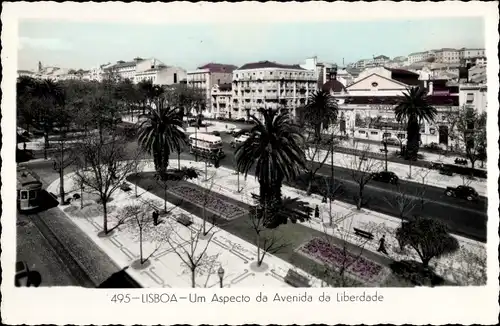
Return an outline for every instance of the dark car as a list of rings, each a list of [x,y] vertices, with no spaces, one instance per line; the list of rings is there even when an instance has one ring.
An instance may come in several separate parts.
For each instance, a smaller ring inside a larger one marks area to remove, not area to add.
[[[397,184],[399,179],[397,175],[393,172],[387,171],[381,171],[383,172],[374,173],[372,174],[371,179],[375,181],[385,182],[386,183]]]
[[[215,136],[220,136],[220,132],[218,131],[212,131],[212,134]]]
[[[479,196],[476,190],[473,188],[469,186],[459,186],[455,188],[453,187],[447,187],[445,193],[447,196],[451,197],[455,197],[465,199],[469,201],[477,200]]]
[[[455,164],[463,165],[467,165],[468,163],[466,159],[461,158],[457,158],[454,160]]]
[[[431,162],[428,164],[428,168],[431,169],[439,170],[444,168],[444,167],[443,163],[437,162]]]

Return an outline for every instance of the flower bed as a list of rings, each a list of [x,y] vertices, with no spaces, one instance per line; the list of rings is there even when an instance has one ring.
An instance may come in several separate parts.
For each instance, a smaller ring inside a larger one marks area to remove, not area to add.
[[[299,249],[299,252],[314,259],[338,268],[343,266],[347,266],[347,272],[367,283],[374,283],[378,281],[383,271],[383,267],[361,256],[358,257],[353,255],[349,252],[329,243],[325,240],[318,238],[314,238],[308,242]]]
[[[195,203],[202,207],[205,202],[206,204],[205,208],[215,213],[221,217],[227,219],[233,219],[238,217],[244,214],[249,213],[246,210],[236,205],[230,203],[216,196],[211,193],[207,193],[196,188],[184,185],[180,185],[169,189],[169,191],[179,196],[187,199],[193,203]]]

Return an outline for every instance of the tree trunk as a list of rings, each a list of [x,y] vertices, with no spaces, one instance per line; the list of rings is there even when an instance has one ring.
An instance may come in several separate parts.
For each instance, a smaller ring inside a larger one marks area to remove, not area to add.
[[[166,214],[167,210],[167,182],[165,179],[164,183],[165,181],[164,188],[164,211]]]
[[[65,201],[64,180],[64,168],[61,163],[61,165],[59,169],[60,187],[60,204],[63,205],[64,205]]]
[[[306,192],[307,196],[310,196],[312,193],[312,184],[313,182],[312,177],[310,177],[308,183],[307,189]]]
[[[361,210],[362,205],[363,193],[363,186],[360,186],[358,192],[358,199],[356,203],[357,210]]]
[[[180,162],[180,151],[177,152],[178,156],[178,169],[180,170],[181,169]]]
[[[257,242],[257,266],[261,267],[262,261],[260,255],[261,250],[260,243],[260,233],[257,233],[256,244]]]
[[[143,259],[143,250],[142,233],[142,227],[140,227],[139,230],[140,249],[140,260],[141,266],[145,261]]]
[[[195,276],[196,271],[196,267],[192,268],[191,269],[191,282],[192,288],[195,288],[196,286],[195,278],[196,274]]]
[[[109,233],[108,232],[108,228],[107,213],[107,202],[104,197],[105,196],[101,196],[101,199],[103,207],[103,229],[105,234]]]
[[[427,258],[422,258],[422,263],[424,268],[427,269],[429,268],[429,263],[431,258],[429,258],[425,257]]]

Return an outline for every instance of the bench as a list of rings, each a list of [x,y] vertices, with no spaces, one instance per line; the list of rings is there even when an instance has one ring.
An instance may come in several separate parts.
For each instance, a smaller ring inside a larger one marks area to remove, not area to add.
[[[123,183],[120,185],[120,189],[125,192],[127,192],[131,190],[131,188],[127,183]]]
[[[291,269],[289,269],[284,279],[285,282],[290,285],[294,287],[310,287],[309,280],[304,276],[303,276]]]
[[[367,231],[362,230],[357,228],[353,228],[355,233],[355,235],[357,235],[367,239],[372,240],[374,237],[372,233]]]
[[[177,217],[176,221],[183,225],[187,227],[193,224],[192,219],[188,216],[184,214],[182,214],[178,217]]]

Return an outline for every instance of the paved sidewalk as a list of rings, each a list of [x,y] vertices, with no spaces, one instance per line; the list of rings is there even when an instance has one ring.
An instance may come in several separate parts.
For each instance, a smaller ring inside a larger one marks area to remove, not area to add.
[[[310,279],[314,286],[320,286],[321,281],[273,255],[269,255],[264,262],[270,266],[267,273],[256,271],[250,267],[256,256],[256,247],[249,243],[223,230],[218,229],[207,251],[207,257],[211,257],[200,271],[199,276],[197,286],[216,287],[217,283],[216,269],[222,265],[226,271],[226,284],[231,287],[260,286],[289,286],[282,281],[288,269],[292,268]],[[356,245],[360,243],[359,238],[353,234],[353,227],[371,231],[376,238],[366,244],[366,249],[377,254],[378,239],[384,234],[386,235],[386,247],[390,258],[397,260],[404,259],[420,260],[413,251],[408,250],[402,254],[393,233],[401,221],[395,218],[364,209],[357,211],[354,206],[340,202],[334,202],[332,207],[334,227],[329,224],[329,204],[321,204],[321,197],[314,195],[306,197],[304,192],[283,185],[283,195],[293,197],[303,197],[313,209],[317,204],[320,209],[320,218],[311,220],[303,225],[348,241]],[[189,231],[171,219],[160,228],[149,230],[151,239],[144,242],[145,256],[152,252],[151,265],[143,270],[128,269],[129,274],[145,287],[190,287],[190,272],[177,256],[165,243],[158,244],[158,239],[174,234],[179,243],[189,237]],[[102,229],[102,217],[96,212],[80,216],[76,207],[65,209],[66,214],[106,252],[121,267],[130,266],[138,257],[137,228],[126,225],[119,226],[117,232],[106,238],[99,238],[96,233]],[[485,245],[459,236],[454,236],[460,241],[461,251],[455,254],[431,261],[437,273],[452,281],[456,281],[462,284],[474,284],[474,277],[462,271],[479,270],[481,266],[471,266],[471,262],[464,258],[464,252],[481,257],[486,255]],[[251,192],[258,191],[258,183],[253,177],[246,180],[240,175],[241,194],[236,190],[237,176],[231,169],[208,167],[209,176],[214,176],[214,185],[203,181],[203,176],[190,182],[239,201],[252,205]],[[120,215],[120,209],[136,201],[134,194],[127,194],[117,189],[110,206],[115,206],[110,215],[110,228]],[[194,222],[191,232],[201,225],[201,219],[176,207],[175,215],[184,214],[190,216]],[[141,197],[157,202],[157,206],[162,207],[163,200],[139,188],[139,193],[144,193]],[[181,165],[194,167],[204,172],[204,162],[181,160]],[[151,161],[144,161],[144,171],[155,171]],[[70,189],[72,182],[71,175],[66,175],[66,186]],[[49,186],[57,192],[58,180]],[[171,164],[176,167],[177,159],[171,159]],[[89,208],[93,205],[89,200]],[[174,207],[168,203],[169,209]]]
[[[81,211],[79,199],[62,210],[121,268],[131,266],[126,272],[144,287],[191,287],[191,273],[188,267],[165,241],[167,237],[178,245],[190,250],[188,240],[202,225],[202,219],[168,203],[167,209],[173,209],[173,216],[163,221],[159,226],[153,227],[149,222],[143,231],[143,251],[145,257],[151,255],[149,260],[150,264],[141,269],[135,269],[134,263],[139,257],[138,228],[134,220],[119,226],[109,237],[100,237],[96,234],[102,230],[102,215],[99,211],[99,206],[93,200],[85,199],[85,208]],[[273,255],[267,255],[263,262],[268,268],[262,271],[254,265],[257,254],[255,246],[223,230],[215,228],[215,232],[200,266],[196,278],[197,287],[219,287],[217,271],[221,265],[225,270],[224,287],[290,287],[283,279],[290,268],[308,278],[313,287],[321,286],[321,281],[277,257]],[[158,207],[163,207],[163,200],[139,187],[140,200],[135,198],[135,192],[126,193],[117,189],[109,206],[109,227],[113,229],[126,206],[147,202],[156,202]],[[182,214],[190,217],[195,223],[188,228],[183,226],[174,220]],[[71,173],[64,177],[67,189],[71,189],[74,185]],[[207,244],[206,239],[200,239],[195,255],[199,255],[201,251]],[[56,192],[60,181],[56,181],[49,186],[49,191]],[[84,198],[88,198],[89,194],[84,194]]]

